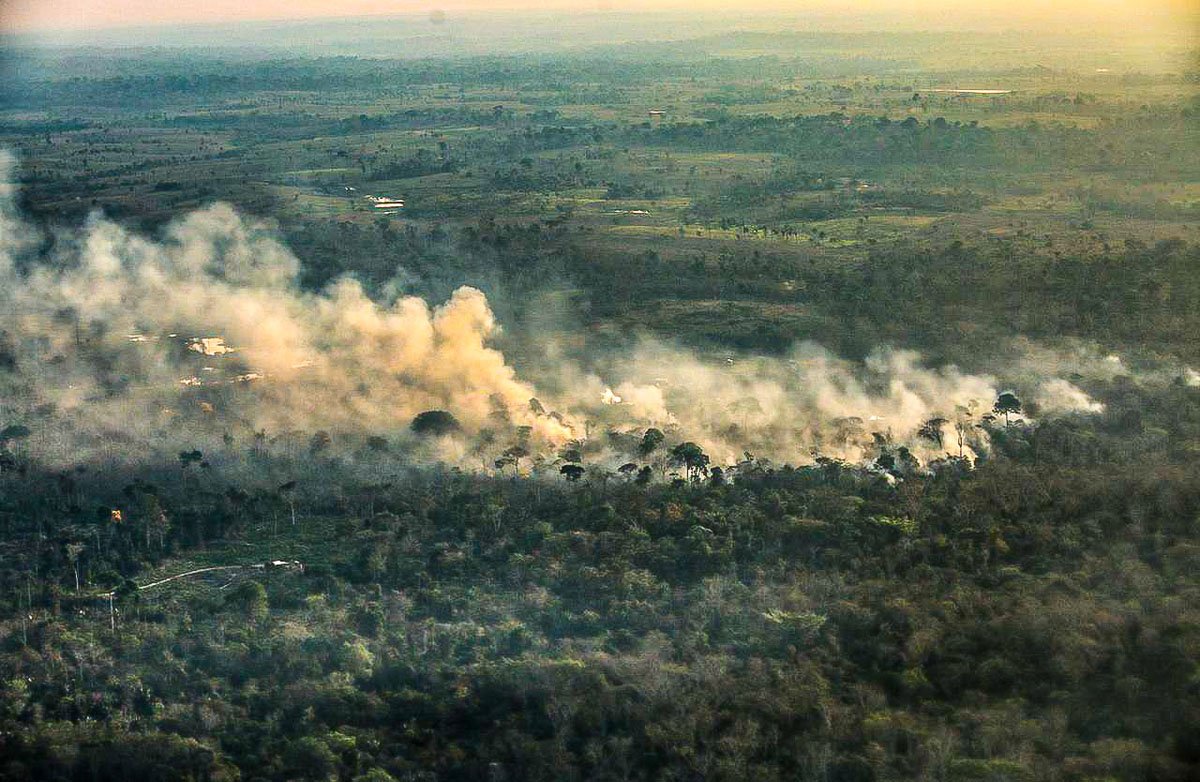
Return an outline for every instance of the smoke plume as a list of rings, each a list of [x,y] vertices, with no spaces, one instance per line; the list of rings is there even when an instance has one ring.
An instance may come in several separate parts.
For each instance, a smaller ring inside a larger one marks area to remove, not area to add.
[[[627,353],[596,358],[587,369],[565,362],[537,375],[544,392],[522,378],[491,343],[500,329],[483,293],[464,286],[437,307],[411,296],[376,302],[352,279],[341,279],[322,292],[304,291],[297,282],[299,262],[267,226],[219,204],[185,215],[153,241],[95,215],[77,232],[57,236],[52,251],[16,211],[9,158],[0,177],[0,427],[18,425],[30,431],[26,447],[47,464],[64,465],[97,458],[134,461],[183,449],[209,449],[279,438],[308,449],[385,438],[415,461],[433,459],[490,470],[497,455],[515,447],[515,461],[551,463],[562,447],[581,449],[592,463],[616,465],[628,460],[646,427],[661,427],[672,441],[697,441],[717,464],[739,461],[747,451],[779,461],[806,462],[818,453],[857,461],[875,457],[882,447],[905,444],[924,461],[950,452],[957,424],[979,421],[1001,389],[992,377],[924,367],[914,352],[880,350],[862,365],[843,361],[814,344],[799,344],[787,359],[748,358],[716,363],[649,339]],[[1099,405],[1066,380],[1046,377],[1037,400],[1050,412],[1097,411]],[[453,434],[420,438],[409,429],[415,415],[427,410],[447,410],[460,425]],[[986,449],[986,437],[973,428],[968,449]]]

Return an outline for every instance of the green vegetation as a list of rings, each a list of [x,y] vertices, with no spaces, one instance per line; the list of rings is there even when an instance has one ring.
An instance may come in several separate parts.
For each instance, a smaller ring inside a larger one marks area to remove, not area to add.
[[[1200,776],[1200,390],[1190,369],[1200,356],[1200,108],[1195,53],[1172,50],[1166,64],[1131,42],[1032,37],[1016,56],[1006,35],[747,32],[525,56],[338,57],[13,49],[0,90],[0,145],[16,153],[23,209],[54,228],[96,211],[151,231],[187,210],[219,200],[275,222],[313,291],[349,274],[380,298],[402,290],[442,301],[462,283],[485,290],[505,330],[499,341],[516,365],[551,342],[563,357],[620,351],[650,333],[720,356],[782,354],[806,339],[853,359],[889,344],[984,374],[1031,346],[1119,354],[1110,371],[1071,378],[1103,411],[1050,417],[1005,390],[979,422],[992,446],[972,459],[949,419],[930,419],[918,435],[945,455],[926,464],[880,435],[863,465],[806,453],[719,465],[683,430],[593,431],[542,462],[521,437],[480,474],[404,462],[389,431],[347,445],[337,431],[228,435],[220,458],[188,445],[165,463],[44,465],[29,457],[28,440],[44,436],[0,406],[0,780],[811,780],[825,782],[1185,782]],[[454,411],[431,409],[400,425],[434,443],[460,430]],[[634,460],[610,469],[595,455],[609,446]],[[0,312],[0,374],[14,366]],[[943,91],[970,84],[1013,92],[970,96]]]
[[[143,475],[115,494],[111,474],[4,473],[6,539],[21,544],[5,582],[5,773],[11,777],[234,778],[358,778],[367,772],[402,778],[476,779],[492,773],[524,778],[789,778],[1189,779],[1198,757],[1196,528],[1200,494],[1193,453],[1200,440],[1200,392],[1168,387],[1128,408],[1164,411],[1130,431],[1125,410],[1095,424],[997,425],[997,454],[973,470],[951,464],[930,476],[898,469],[902,483],[830,459],[803,469],[747,462],[732,485],[716,476],[667,487],[624,478],[557,483],[420,471],[380,483],[337,468],[338,459],[253,461],[186,486],[167,470]],[[117,590],[115,630],[102,592],[133,572],[141,582],[204,563],[257,562],[300,560],[305,570],[225,571],[143,591]],[[267,479],[276,472],[303,476],[293,501]],[[684,444],[671,457],[695,465],[695,445]]]

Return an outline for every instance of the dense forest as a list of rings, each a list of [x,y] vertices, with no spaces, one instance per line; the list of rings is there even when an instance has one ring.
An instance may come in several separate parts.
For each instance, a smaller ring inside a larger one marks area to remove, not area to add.
[[[1200,85],[1194,41],[998,33],[826,33],[790,30],[681,31],[638,42],[646,22],[570,52],[553,45],[562,30],[498,26],[492,48],[425,30],[397,45],[362,34],[365,54],[296,47],[10,47],[0,64],[0,324],[0,779],[61,781],[805,780],[809,782],[1188,782],[1200,778],[1200,243]],[[648,382],[621,386],[604,373],[635,363]],[[525,55],[493,51],[512,39],[530,46]],[[459,339],[476,363],[451,356]]]
[[[973,467],[952,458],[928,474],[883,449],[880,472],[826,459],[803,469],[756,460],[668,486],[620,477],[554,484],[435,471],[393,475],[386,456],[350,467],[333,458],[287,460],[248,452],[215,474],[187,464],[119,478],[106,474],[47,475],[18,466],[5,472],[5,537],[30,541],[24,569],[5,571],[4,773],[10,778],[276,778],[769,779],[1191,779],[1200,756],[1196,592],[1200,392],[1177,385],[1154,390],[1117,386],[1110,391],[1121,406],[1100,421],[996,426],[996,452]],[[302,573],[277,566],[196,595],[138,587],[125,576],[166,561],[180,570],[201,551],[214,563],[275,559],[303,561]],[[1139,410],[1160,410],[1160,417],[1137,421]]]

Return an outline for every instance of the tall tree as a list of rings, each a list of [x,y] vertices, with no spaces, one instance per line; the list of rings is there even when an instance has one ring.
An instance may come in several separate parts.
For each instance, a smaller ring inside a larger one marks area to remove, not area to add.
[[[693,481],[706,472],[710,459],[696,443],[688,441],[675,446],[670,453],[672,463],[685,468],[688,480]]]
[[[1016,395],[1008,390],[998,395],[993,407],[993,412],[1004,415],[1006,427],[1010,425],[1010,415],[1020,413],[1022,409],[1022,404]]]

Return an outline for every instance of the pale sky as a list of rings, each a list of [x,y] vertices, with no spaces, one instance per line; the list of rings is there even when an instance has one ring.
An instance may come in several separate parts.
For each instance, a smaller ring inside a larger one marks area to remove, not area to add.
[[[720,11],[731,14],[762,12],[805,14],[845,12],[858,15],[906,13],[929,20],[930,27],[938,27],[938,19],[950,16],[960,19],[973,13],[987,15],[990,20],[1011,18],[1013,26],[1106,23],[1116,26],[1179,21],[1200,9],[1200,0],[791,0],[609,0],[0,0],[0,30],[19,31],[82,29],[181,23],[216,23],[251,20],[302,19],[414,13],[525,10],[617,11],[688,10]]]

